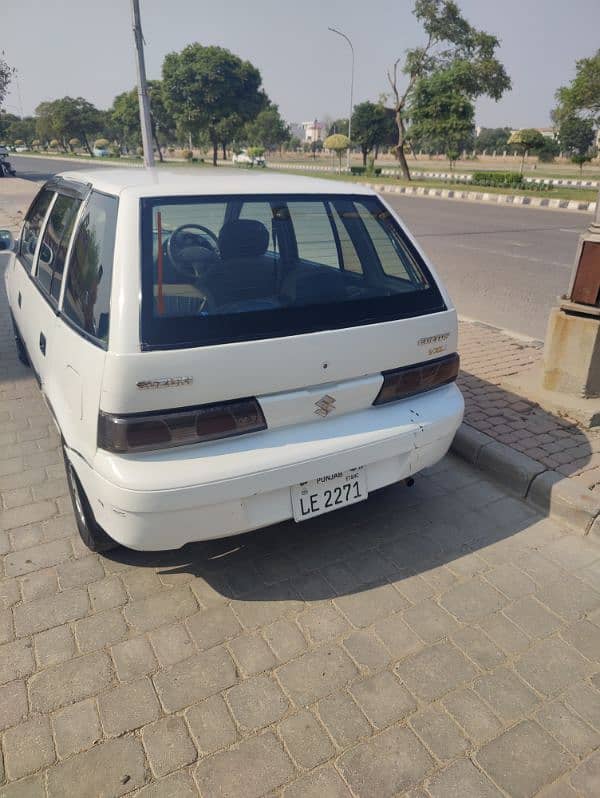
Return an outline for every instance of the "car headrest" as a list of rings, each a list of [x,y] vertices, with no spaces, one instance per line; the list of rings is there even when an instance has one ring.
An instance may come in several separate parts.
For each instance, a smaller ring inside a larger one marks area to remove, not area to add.
[[[264,224],[256,220],[239,219],[224,224],[220,231],[218,241],[221,256],[224,260],[243,257],[256,257],[264,255],[268,247],[270,235]]]

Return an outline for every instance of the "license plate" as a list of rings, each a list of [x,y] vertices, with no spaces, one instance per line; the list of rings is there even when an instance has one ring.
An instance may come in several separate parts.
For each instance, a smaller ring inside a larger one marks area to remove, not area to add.
[[[364,467],[359,467],[343,472],[339,472],[291,487],[291,496],[295,521],[301,521],[365,500],[368,496],[368,492]]]

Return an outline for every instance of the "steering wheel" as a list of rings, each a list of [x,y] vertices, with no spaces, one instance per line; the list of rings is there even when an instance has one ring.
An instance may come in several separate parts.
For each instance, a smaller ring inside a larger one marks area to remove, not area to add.
[[[179,226],[170,234],[166,245],[167,253],[175,269],[188,278],[193,278],[196,282],[205,279],[211,268],[215,265],[216,259],[220,257],[217,237],[210,229],[200,224],[191,223]],[[199,236],[189,231],[200,231],[202,237],[199,242]]]

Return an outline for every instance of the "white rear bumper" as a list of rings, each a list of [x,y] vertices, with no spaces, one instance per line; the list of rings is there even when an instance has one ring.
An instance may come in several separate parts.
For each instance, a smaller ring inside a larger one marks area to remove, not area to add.
[[[357,466],[365,466],[368,488],[372,491],[407,477],[436,462],[445,455],[462,420],[464,406],[462,396],[454,384],[417,397],[381,407],[371,407],[322,422],[312,422],[203,445],[132,456],[118,456],[99,450],[92,468],[74,452],[69,453],[99,524],[118,542],[127,547],[139,550],[158,550],[178,548],[190,542],[227,536],[273,524],[293,517],[290,490],[291,485]]]

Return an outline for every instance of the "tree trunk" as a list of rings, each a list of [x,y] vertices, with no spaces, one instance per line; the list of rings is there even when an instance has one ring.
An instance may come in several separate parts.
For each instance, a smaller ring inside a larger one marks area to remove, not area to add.
[[[218,151],[218,142],[214,139],[212,143],[213,145],[213,166],[217,167]]]
[[[364,167],[366,168],[367,164],[367,150],[364,148],[362,148],[362,152],[363,166]]]
[[[82,131],[81,137],[83,141],[84,146],[90,156],[90,157],[94,157],[93,153],[86,135],[84,131]]]
[[[524,148],[522,155],[520,167],[520,176],[522,177],[523,175],[525,158],[526,154],[526,150]]]
[[[227,146],[226,142],[223,142],[222,145],[222,159],[226,161],[227,159]]]
[[[402,175],[406,180],[410,181],[411,177],[409,167],[406,159],[405,150],[406,143],[405,138],[405,132],[404,121],[402,117],[401,108],[397,108],[395,116],[396,123],[398,130],[398,141],[394,148],[399,162]]]
[[[152,135],[157,152],[159,160],[162,164],[163,160],[163,157],[162,152],[158,138],[156,133],[154,129],[152,131]]]

